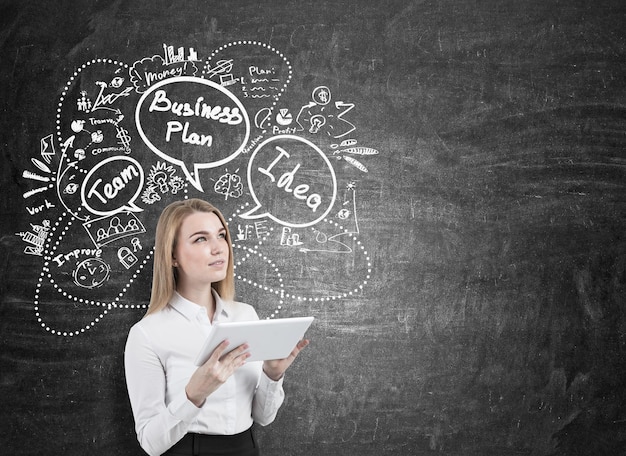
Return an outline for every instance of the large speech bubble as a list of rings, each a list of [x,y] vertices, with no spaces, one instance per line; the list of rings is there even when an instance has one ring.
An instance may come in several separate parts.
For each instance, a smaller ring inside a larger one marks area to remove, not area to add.
[[[199,191],[203,191],[199,176],[199,170],[221,166],[231,161],[244,150],[250,134],[250,121],[243,104],[229,91],[209,80],[188,76],[180,76],[166,79],[150,87],[140,98],[135,111],[135,119],[138,132],[145,144],[162,159],[181,167],[189,182]]]
[[[297,228],[312,226],[325,218],[331,210],[335,202],[337,191],[336,177],[332,165],[326,156],[315,144],[301,137],[290,135],[279,135],[267,139],[256,148],[249,161],[247,173],[249,187],[256,206],[251,210],[239,216],[245,219],[255,219],[267,217],[282,225]]]
[[[102,161],[92,168],[85,178],[81,187],[81,200],[84,207],[94,214],[105,216],[124,211],[139,212],[143,211],[133,202],[138,198],[144,183],[144,172],[138,161],[128,156],[113,156]]]

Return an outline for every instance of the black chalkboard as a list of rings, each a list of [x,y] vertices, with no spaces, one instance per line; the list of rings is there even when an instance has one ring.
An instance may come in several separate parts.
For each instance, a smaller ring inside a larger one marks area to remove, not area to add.
[[[626,119],[626,7],[620,1],[420,1],[264,2],[260,1],[4,1],[0,6],[0,134],[2,138],[0,358],[1,445],[9,454],[140,455],[125,387],[122,352],[128,330],[144,313],[149,299],[155,220],[167,202],[188,197],[204,197],[223,210],[234,237],[238,299],[254,305],[262,318],[315,315],[310,344],[285,379],[286,401],[273,425],[257,430],[265,455],[520,455],[623,454],[626,443],[625,181]]]

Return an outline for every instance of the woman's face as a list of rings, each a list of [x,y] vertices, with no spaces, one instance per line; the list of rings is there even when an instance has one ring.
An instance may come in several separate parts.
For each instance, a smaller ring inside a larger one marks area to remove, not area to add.
[[[177,288],[185,287],[202,288],[224,279],[227,271],[229,256],[229,247],[226,238],[226,231],[217,215],[213,213],[201,212],[194,212],[183,219],[176,240],[176,247],[173,253],[173,261],[178,273],[178,279]]]

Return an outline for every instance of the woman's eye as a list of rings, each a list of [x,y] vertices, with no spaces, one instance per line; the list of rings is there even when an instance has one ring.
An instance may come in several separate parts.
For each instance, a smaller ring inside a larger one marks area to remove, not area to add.
[[[201,236],[197,238],[196,238],[195,242],[202,242],[206,241],[206,237],[202,236]]]

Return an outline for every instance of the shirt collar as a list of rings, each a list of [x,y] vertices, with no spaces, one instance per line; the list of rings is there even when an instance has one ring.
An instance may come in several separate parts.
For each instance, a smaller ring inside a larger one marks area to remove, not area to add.
[[[198,305],[193,302],[188,300],[175,291],[169,303],[170,306],[179,312],[189,320],[195,319],[199,313],[204,313],[206,316],[206,309],[202,306]],[[229,306],[219,295],[213,288],[212,293],[215,300],[216,308],[214,320],[220,320],[220,316],[224,315],[227,319],[229,315]]]

